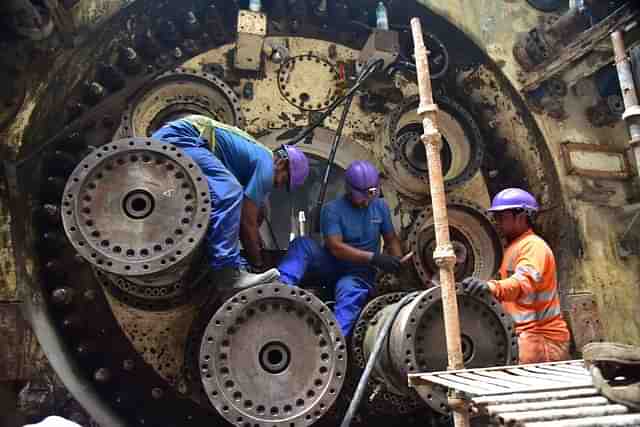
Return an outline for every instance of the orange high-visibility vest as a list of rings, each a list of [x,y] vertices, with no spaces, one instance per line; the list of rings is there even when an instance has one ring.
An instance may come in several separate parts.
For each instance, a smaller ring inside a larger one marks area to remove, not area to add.
[[[507,312],[511,314],[516,325],[516,333],[528,332],[542,335],[547,338],[558,341],[567,341],[571,338],[567,325],[562,316],[557,283],[555,258],[547,243],[530,229],[507,246],[500,269],[500,280],[488,282],[493,295],[500,301]]]

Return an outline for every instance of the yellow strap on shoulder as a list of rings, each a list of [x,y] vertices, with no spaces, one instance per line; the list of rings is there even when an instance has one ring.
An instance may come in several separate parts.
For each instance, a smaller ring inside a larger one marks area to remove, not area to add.
[[[183,118],[191,123],[198,131],[200,133],[200,137],[209,141],[211,151],[215,151],[216,143],[215,130],[218,128],[223,129],[231,133],[233,133],[267,149],[249,134],[240,129],[215,120],[203,115],[190,115]]]

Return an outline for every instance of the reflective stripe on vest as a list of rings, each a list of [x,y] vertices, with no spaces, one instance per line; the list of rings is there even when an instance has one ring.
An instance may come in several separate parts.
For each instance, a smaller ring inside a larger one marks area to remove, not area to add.
[[[540,321],[547,320],[554,317],[559,316],[561,312],[560,306],[556,304],[556,305],[551,306],[542,311],[534,311],[522,313],[510,313],[516,323],[524,323],[534,321]]]
[[[201,137],[205,139],[209,142],[211,151],[215,150],[216,144],[215,129],[221,129],[239,136],[263,147],[268,150],[268,148],[256,141],[251,135],[237,128],[215,120],[203,115],[190,115],[183,118],[193,125],[199,132]]]
[[[550,302],[554,300],[559,296],[556,289],[544,292],[535,292],[525,296],[525,297],[518,299],[518,304],[533,304],[539,302]]]

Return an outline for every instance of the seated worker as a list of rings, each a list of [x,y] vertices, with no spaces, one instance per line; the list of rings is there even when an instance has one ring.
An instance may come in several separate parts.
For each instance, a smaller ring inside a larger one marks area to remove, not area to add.
[[[211,203],[211,209],[206,241],[210,266],[219,273],[221,288],[239,289],[275,280],[278,276],[277,269],[265,270],[261,254],[259,230],[259,209],[273,188],[287,188],[291,192],[303,184],[309,172],[308,158],[294,146],[283,145],[273,152],[257,142],[248,134],[237,128],[220,123],[204,116],[191,115],[168,123],[152,134],[152,138],[177,146],[197,163],[208,180]],[[239,237],[247,254],[251,270],[263,274],[254,274],[244,271],[239,249]]]
[[[556,264],[553,252],[544,240],[532,231],[532,219],[539,208],[536,199],[529,193],[519,188],[510,188],[497,193],[489,210],[493,215],[499,230],[509,243],[505,251],[500,270],[500,280],[482,281],[476,278],[466,278],[461,282],[470,295],[475,295],[483,292],[490,292],[511,315],[515,323],[519,346],[519,363],[523,364],[567,360],[569,356],[570,334],[566,323],[562,317],[556,275]]]
[[[379,186],[379,173],[370,162],[357,160],[350,164],[346,172],[346,195],[323,206],[321,214],[321,230],[324,240],[324,248],[310,238],[301,237],[294,239],[290,244],[287,254],[279,265],[280,281],[289,285],[297,285],[307,271],[321,273],[335,289],[335,314],[344,337],[349,335],[374,285],[376,266],[386,272],[396,272],[400,269],[401,244],[394,231],[388,206],[384,200],[378,198]],[[382,235],[385,246],[391,255],[380,253],[380,239]]]

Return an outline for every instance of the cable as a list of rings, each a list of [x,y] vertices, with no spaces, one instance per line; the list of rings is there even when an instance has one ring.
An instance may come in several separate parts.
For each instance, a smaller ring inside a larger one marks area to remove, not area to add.
[[[401,299],[396,305],[390,316],[386,319],[384,324],[375,341],[373,349],[370,355],[353,397],[340,427],[349,427],[366,389],[369,377],[377,360],[379,354],[393,324],[401,309],[413,300],[420,292],[412,292]]]
[[[323,123],[325,118],[332,114],[334,110],[349,98],[354,96],[356,91],[360,88],[364,81],[385,64],[383,59],[378,59],[368,63],[359,75],[355,83],[344,96],[338,99],[325,110],[319,118],[299,135],[290,141],[287,145],[294,145],[305,139],[315,129]]]

